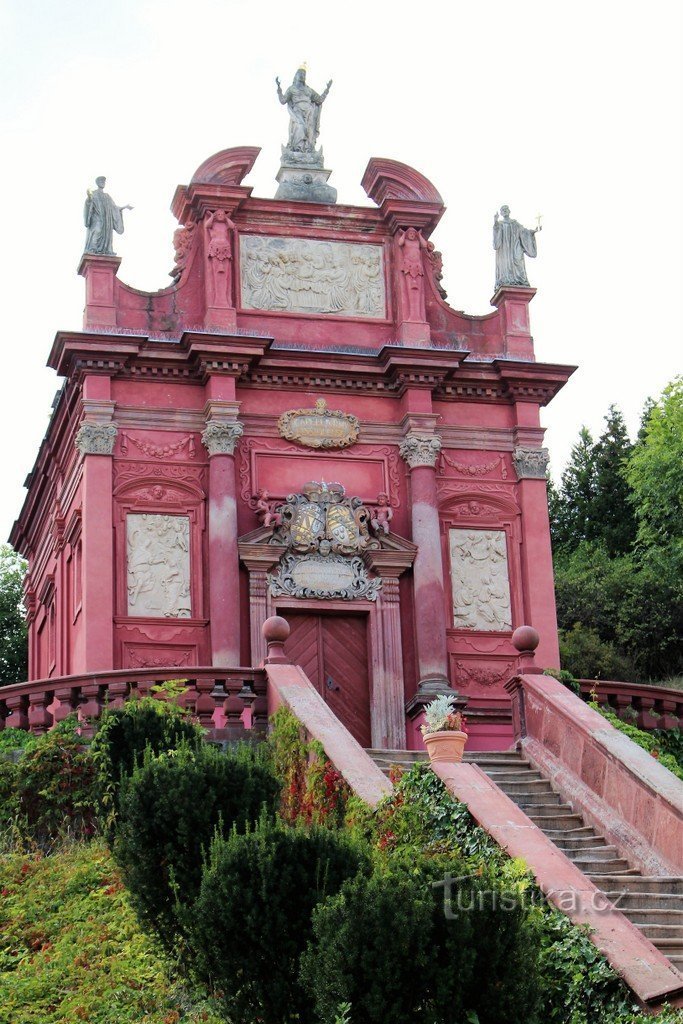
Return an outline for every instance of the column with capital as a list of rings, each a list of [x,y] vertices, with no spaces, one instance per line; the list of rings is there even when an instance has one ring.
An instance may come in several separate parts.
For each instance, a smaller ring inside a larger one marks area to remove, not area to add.
[[[412,539],[418,550],[413,566],[414,582],[414,608],[419,678],[419,694],[432,695],[451,691],[448,676],[448,662],[443,564],[436,487],[436,461],[441,449],[441,440],[438,436],[408,433],[398,449],[410,470],[410,482],[412,525]]]
[[[83,624],[82,639],[74,651],[72,673],[111,671],[114,666],[114,555],[113,532],[113,452],[118,430],[113,420],[115,404],[111,399],[111,379],[104,375],[85,375],[82,387],[84,416],[75,438],[76,446],[83,457],[82,490],[82,594]]]
[[[237,403],[208,400],[206,409],[208,416],[202,439],[209,455],[208,542],[209,550],[209,604],[212,664],[218,667],[234,667],[240,665],[240,619],[238,539],[234,449],[243,432],[243,425],[236,420]]]
[[[518,479],[517,492],[521,513],[522,544],[521,549],[522,593],[524,612],[524,621],[534,626],[541,638],[537,652],[537,663],[542,666],[559,668],[559,653],[547,492],[546,473],[549,457],[547,448],[518,445],[513,451],[513,460]],[[527,417],[532,423],[537,413],[527,410]],[[524,410],[526,403],[517,403],[518,419],[520,406]]]

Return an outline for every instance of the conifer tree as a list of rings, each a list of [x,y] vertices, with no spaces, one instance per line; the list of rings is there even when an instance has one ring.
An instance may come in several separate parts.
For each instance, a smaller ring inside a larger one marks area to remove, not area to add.
[[[551,511],[553,544],[556,554],[572,552],[582,541],[593,539],[592,522],[592,505],[595,498],[596,487],[595,445],[590,431],[585,427],[581,427],[579,438],[571,450],[569,461],[562,475],[559,494],[552,493]]]
[[[636,523],[631,500],[631,490],[626,475],[627,463],[633,449],[621,411],[615,405],[611,405],[605,418],[606,426],[594,448],[595,494],[592,502],[589,527],[590,539],[601,542],[611,556],[627,553],[632,549],[636,534]]]

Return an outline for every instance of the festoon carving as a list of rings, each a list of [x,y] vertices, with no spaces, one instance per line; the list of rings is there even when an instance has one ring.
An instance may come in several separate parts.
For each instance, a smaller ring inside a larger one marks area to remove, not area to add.
[[[427,466],[434,467],[441,451],[442,445],[441,438],[435,435],[425,437],[415,434],[408,434],[401,443],[399,447],[399,454],[411,469],[420,466]]]
[[[516,447],[513,453],[513,459],[516,471],[519,478],[545,479],[547,468],[549,461],[549,454],[548,449],[544,448],[533,449],[535,448]]]
[[[244,431],[243,425],[237,421],[210,421],[202,434],[202,440],[210,456],[221,454],[234,454],[236,445]]]
[[[117,426],[113,423],[97,423],[83,422],[80,427],[75,438],[76,447],[84,455],[112,455],[117,435]]]

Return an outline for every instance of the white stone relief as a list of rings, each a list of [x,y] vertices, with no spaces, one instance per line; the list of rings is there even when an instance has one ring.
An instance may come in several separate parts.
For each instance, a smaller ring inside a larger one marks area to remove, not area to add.
[[[250,235],[240,237],[242,304],[244,308],[305,313],[325,313],[356,317],[383,318],[385,314],[385,294],[382,247],[369,244],[356,244],[305,239]]]
[[[188,517],[162,514],[128,514],[127,519],[127,572],[128,616],[187,618],[191,616],[190,579],[190,526]]]
[[[509,631],[512,627],[509,580],[505,530],[450,529],[451,572],[453,596],[453,619],[455,627],[483,631]]]

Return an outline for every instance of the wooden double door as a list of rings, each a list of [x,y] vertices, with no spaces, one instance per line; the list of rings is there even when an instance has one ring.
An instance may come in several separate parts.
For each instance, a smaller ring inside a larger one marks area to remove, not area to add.
[[[296,613],[286,609],[285,614],[291,630],[285,651],[290,660],[301,667],[333,712],[363,747],[371,746],[369,666],[368,665],[368,629],[367,614],[340,614]]]

